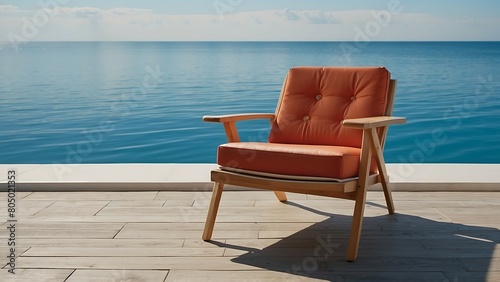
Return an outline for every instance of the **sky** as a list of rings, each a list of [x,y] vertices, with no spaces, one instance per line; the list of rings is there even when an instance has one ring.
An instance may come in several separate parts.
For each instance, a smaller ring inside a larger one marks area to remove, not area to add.
[[[0,42],[55,41],[361,41],[500,41],[500,0],[465,0],[461,1],[439,0],[307,0],[148,0],[28,0],[24,1],[0,0]]]

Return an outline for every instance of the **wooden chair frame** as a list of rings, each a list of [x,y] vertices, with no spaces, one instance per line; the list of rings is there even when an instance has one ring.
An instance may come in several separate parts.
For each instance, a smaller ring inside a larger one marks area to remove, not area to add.
[[[211,239],[222,193],[225,184],[264,189],[273,191],[280,202],[288,201],[285,192],[289,192],[324,196],[354,200],[355,204],[347,255],[347,261],[355,261],[357,257],[367,192],[368,187],[378,183],[382,185],[389,214],[393,214],[395,210],[383,155],[383,150],[387,133],[388,126],[392,124],[401,124],[406,122],[406,118],[392,117],[392,111],[396,86],[396,80],[391,80],[389,86],[387,108],[384,116],[354,119],[347,119],[343,121],[343,126],[363,130],[363,137],[361,149],[359,173],[356,179],[344,182],[328,181],[312,181],[290,180],[259,176],[227,171],[220,169],[212,170],[211,176],[214,186],[202,238],[206,241]],[[256,119],[274,119],[276,114],[267,114],[257,113],[255,114],[247,114],[216,116],[204,116],[202,121],[223,123],[228,142],[240,142],[235,122]],[[374,158],[378,169],[378,173],[370,175],[370,166],[372,158]]]

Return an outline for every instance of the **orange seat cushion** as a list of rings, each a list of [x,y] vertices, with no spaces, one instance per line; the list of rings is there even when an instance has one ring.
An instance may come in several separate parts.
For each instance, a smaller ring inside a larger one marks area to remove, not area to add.
[[[249,142],[236,142],[220,145],[218,148],[217,163],[223,167],[234,168],[252,171],[295,176],[318,177],[343,179],[357,176],[359,168],[360,158],[360,149],[351,147],[310,145],[269,143]]]

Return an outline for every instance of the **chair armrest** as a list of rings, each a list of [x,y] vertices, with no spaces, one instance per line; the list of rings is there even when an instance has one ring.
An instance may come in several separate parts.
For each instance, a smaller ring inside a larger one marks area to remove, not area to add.
[[[379,127],[386,126],[393,124],[402,124],[406,123],[406,118],[399,117],[383,116],[379,116],[375,117],[361,118],[351,119],[347,119],[343,121],[343,125],[347,127],[354,128],[363,129],[367,129]]]
[[[274,114],[266,113],[250,113],[246,114],[225,115],[217,116],[205,116],[203,117],[203,121],[208,122],[223,122],[221,123],[229,122],[233,122],[246,120],[261,119],[271,119],[275,117],[275,115]]]

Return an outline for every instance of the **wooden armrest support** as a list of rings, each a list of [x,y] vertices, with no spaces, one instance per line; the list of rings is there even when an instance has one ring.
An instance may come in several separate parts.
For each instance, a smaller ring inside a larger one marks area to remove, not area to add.
[[[393,124],[402,124],[406,123],[406,118],[399,117],[383,116],[379,116],[375,117],[362,118],[352,119],[347,119],[343,121],[343,125],[347,127],[354,128],[363,129],[367,129],[379,127],[386,126]]]
[[[266,113],[250,113],[246,114],[225,115],[217,116],[205,116],[203,117],[203,121],[208,122],[219,122],[223,123],[228,122],[233,122],[246,120],[261,119],[271,119],[275,117],[275,115],[274,114]]]
[[[215,116],[204,116],[202,121],[209,122],[216,122],[223,123],[227,138],[229,142],[238,142],[240,141],[236,127],[236,122],[239,121],[261,119],[272,119],[276,116],[274,114],[264,113],[250,113],[246,114],[227,115]]]

